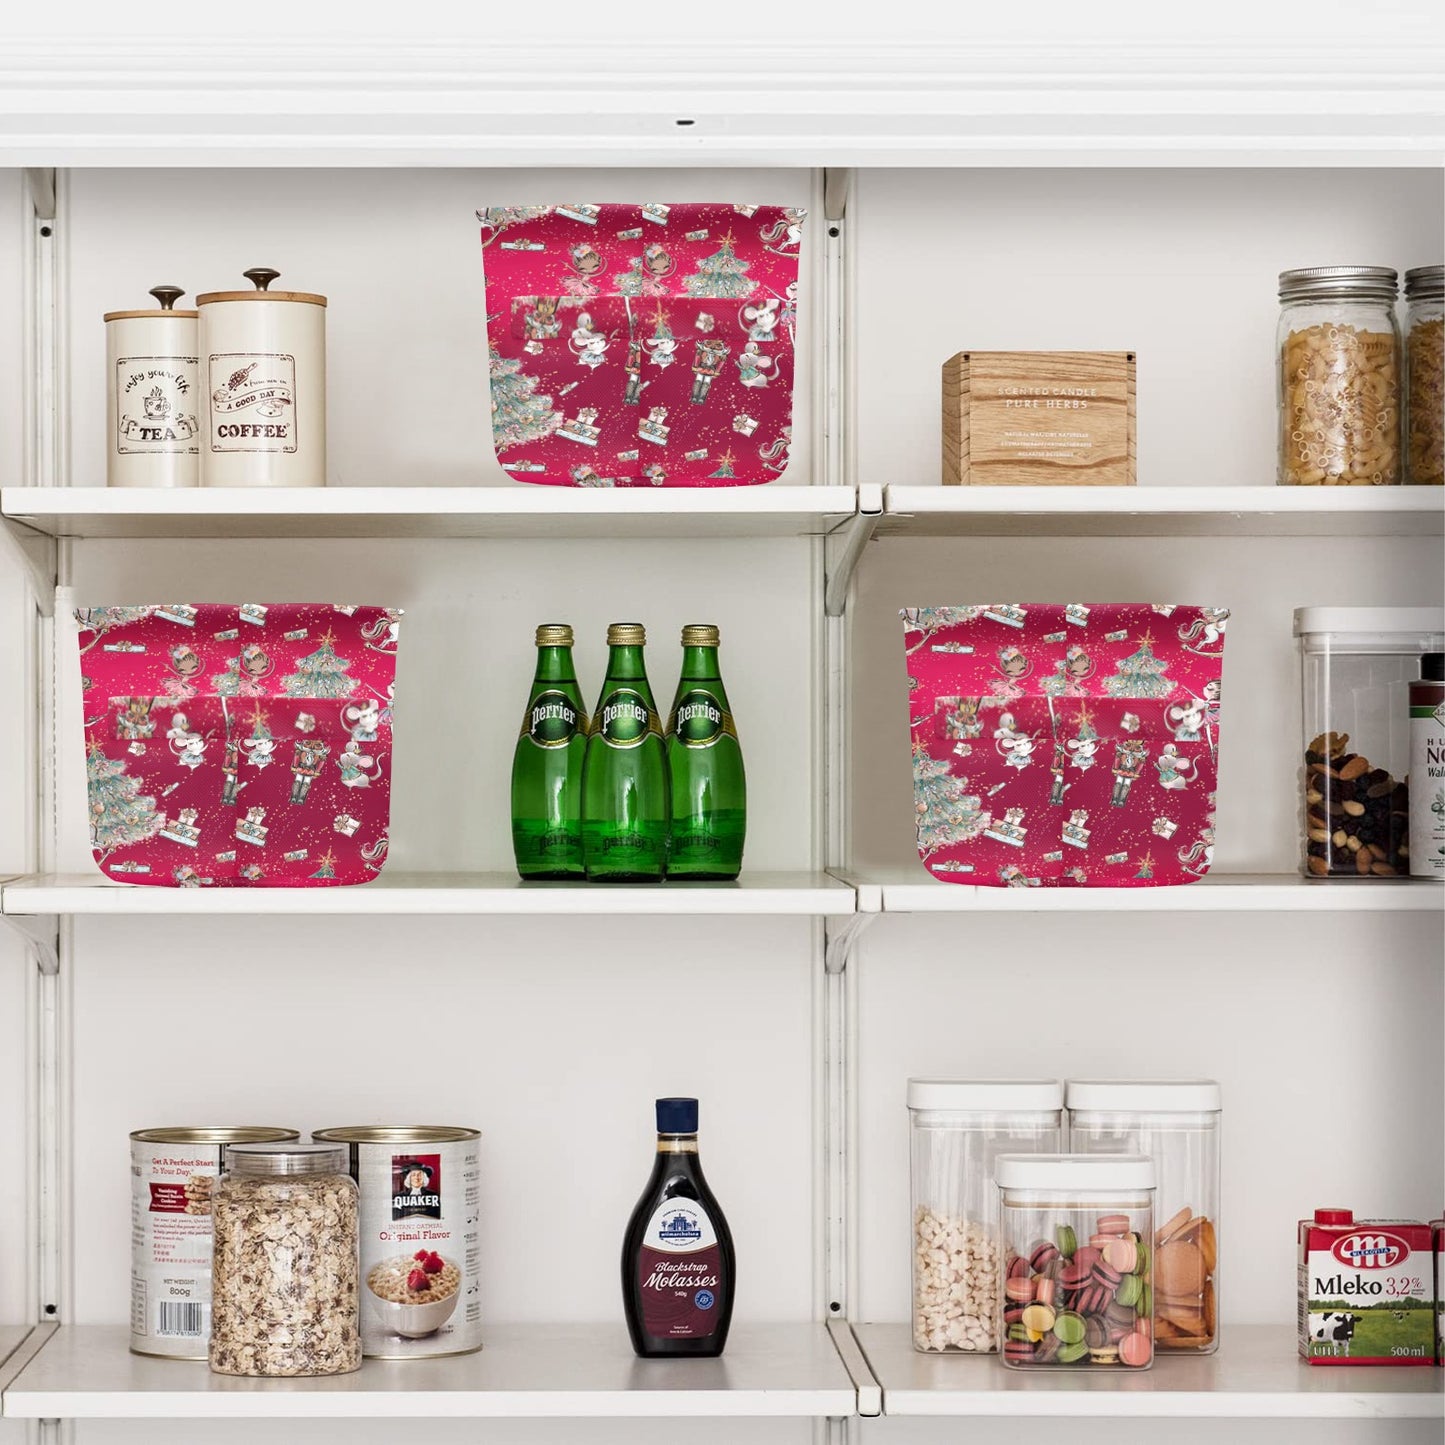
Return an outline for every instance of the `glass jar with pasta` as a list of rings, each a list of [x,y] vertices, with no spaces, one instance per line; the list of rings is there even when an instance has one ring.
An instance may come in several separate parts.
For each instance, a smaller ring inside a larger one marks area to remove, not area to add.
[[[1394,311],[1399,279],[1392,268],[1366,266],[1308,267],[1280,273],[1279,294],[1282,308],[1278,344],[1280,435],[1278,482],[1282,485],[1389,485],[1401,482],[1401,343]]]
[[[1412,484],[1445,485],[1445,266],[1435,265],[1407,270],[1404,285],[1406,308],[1405,376],[1405,455],[1407,480]]]

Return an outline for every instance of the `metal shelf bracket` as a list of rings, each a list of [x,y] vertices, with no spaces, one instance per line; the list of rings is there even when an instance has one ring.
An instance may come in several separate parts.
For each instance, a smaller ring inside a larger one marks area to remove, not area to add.
[[[853,576],[865,547],[879,524],[883,508],[881,487],[865,484],[858,487],[858,509],[854,516],[828,536],[827,543],[830,554],[825,592],[825,616],[834,618],[843,616],[849,595]]]

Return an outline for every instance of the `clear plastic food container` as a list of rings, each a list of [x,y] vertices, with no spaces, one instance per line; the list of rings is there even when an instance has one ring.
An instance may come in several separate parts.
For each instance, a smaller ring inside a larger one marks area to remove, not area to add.
[[[997,1194],[992,1167],[999,1154],[1056,1153],[1063,1145],[1063,1086],[1058,1080],[982,1081],[910,1079],[907,1094],[911,1130],[913,1337],[917,1351],[991,1352],[996,1349],[1000,1315],[1000,1267]]]
[[[213,1195],[214,1264],[210,1369],[216,1373],[250,1376],[315,1376],[350,1372],[360,1368],[358,1189],[349,1172],[346,1145],[290,1143],[241,1143],[228,1149],[225,1171]]]
[[[1302,865],[1307,877],[1387,880],[1409,874],[1408,814],[1409,684],[1420,676],[1420,659],[1425,653],[1445,650],[1445,608],[1354,608],[1314,607],[1295,610],[1294,629],[1301,655],[1303,695]]]
[[[1148,1081],[1070,1080],[1066,1085],[1071,1150],[1093,1155],[1141,1154],[1154,1159],[1158,1226],[1154,1234],[1155,1341],[1159,1350],[1206,1354],[1218,1348],[1218,1231],[1219,1227],[1221,1090],[1217,1082],[1206,1080]]]
[[[1155,1177],[1154,1161],[1141,1155],[1000,1155],[995,1165],[1000,1204],[1004,1306],[999,1335],[1003,1363],[1010,1368],[1148,1368],[1153,1362],[1154,1299],[1152,1285]]]

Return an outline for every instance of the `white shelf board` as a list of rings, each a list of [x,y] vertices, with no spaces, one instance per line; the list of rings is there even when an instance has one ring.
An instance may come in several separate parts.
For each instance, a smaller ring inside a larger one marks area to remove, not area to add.
[[[1298,874],[1234,875],[1212,872],[1190,885],[1130,888],[996,887],[938,881],[917,863],[886,869],[871,869],[840,875],[859,890],[860,911],[875,911],[868,905],[874,888],[881,891],[881,911],[888,913],[1051,912],[1108,911],[1172,912],[1367,911],[1445,911],[1445,889],[1426,880],[1307,880]]]
[[[599,489],[525,485],[484,487],[185,488],[181,489],[108,488],[97,486],[0,489],[0,515],[16,525],[48,536],[74,538],[644,538],[801,536],[825,534],[856,513],[854,487],[768,484],[725,488]]]
[[[856,1392],[823,1324],[735,1325],[721,1359],[646,1361],[637,1359],[621,1324],[497,1325],[484,1330],[485,1347],[475,1354],[401,1361],[366,1360],[358,1373],[313,1379],[252,1379],[213,1375],[205,1365],[131,1354],[125,1326],[63,1326],[3,1394],[3,1414],[9,1418],[521,1418],[812,1417],[853,1415]]]
[[[1032,46],[849,42],[710,45],[705,67],[685,44],[662,45],[597,47],[484,43],[456,37],[429,43],[290,38],[283,55],[261,42],[181,40],[161,53],[127,36],[102,39],[67,34],[8,40],[0,67],[0,166],[408,165],[497,166],[776,165],[1439,165],[1445,150],[1440,48],[1425,43],[1373,45],[1354,35],[1327,45],[1194,40],[1188,46],[1102,41]]]
[[[1162,487],[915,486],[889,485],[884,488],[884,511],[876,535],[909,537],[1071,535],[1116,536],[1279,536],[1442,535],[1445,531],[1445,487],[1279,487],[1268,485]]]
[[[184,888],[117,884],[99,874],[33,875],[0,886],[0,911],[7,915],[218,916],[269,914],[328,916],[427,915],[606,915],[731,916],[852,914],[856,908],[856,892],[846,884],[822,872],[745,873],[735,882],[625,885],[522,881],[512,873],[424,874],[387,871],[365,885],[281,888],[220,887]]]
[[[1142,1371],[1012,1371],[994,1356],[932,1355],[915,1352],[907,1324],[863,1324],[853,1330],[882,1391],[885,1416],[1161,1418],[1356,1418],[1445,1419],[1441,1372],[1433,1367],[1332,1367],[1306,1365],[1298,1359],[1292,1326],[1236,1326],[1223,1329],[1220,1349],[1213,1357],[1158,1356],[1152,1368]]]

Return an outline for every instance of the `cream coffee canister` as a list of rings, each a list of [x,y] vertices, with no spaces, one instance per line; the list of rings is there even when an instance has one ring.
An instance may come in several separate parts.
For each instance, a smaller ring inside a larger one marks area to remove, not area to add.
[[[107,483],[117,487],[181,487],[197,485],[200,447],[199,420],[202,399],[198,382],[197,311],[173,309],[184,292],[178,287],[161,285],[149,291],[159,304],[158,309],[117,311],[104,314],[107,340]]]
[[[243,273],[256,289],[199,295],[201,378],[205,399],[205,432],[201,455],[200,483],[206,486],[323,486],[326,478],[325,297],[310,293],[268,290],[278,272],[256,267]]]

